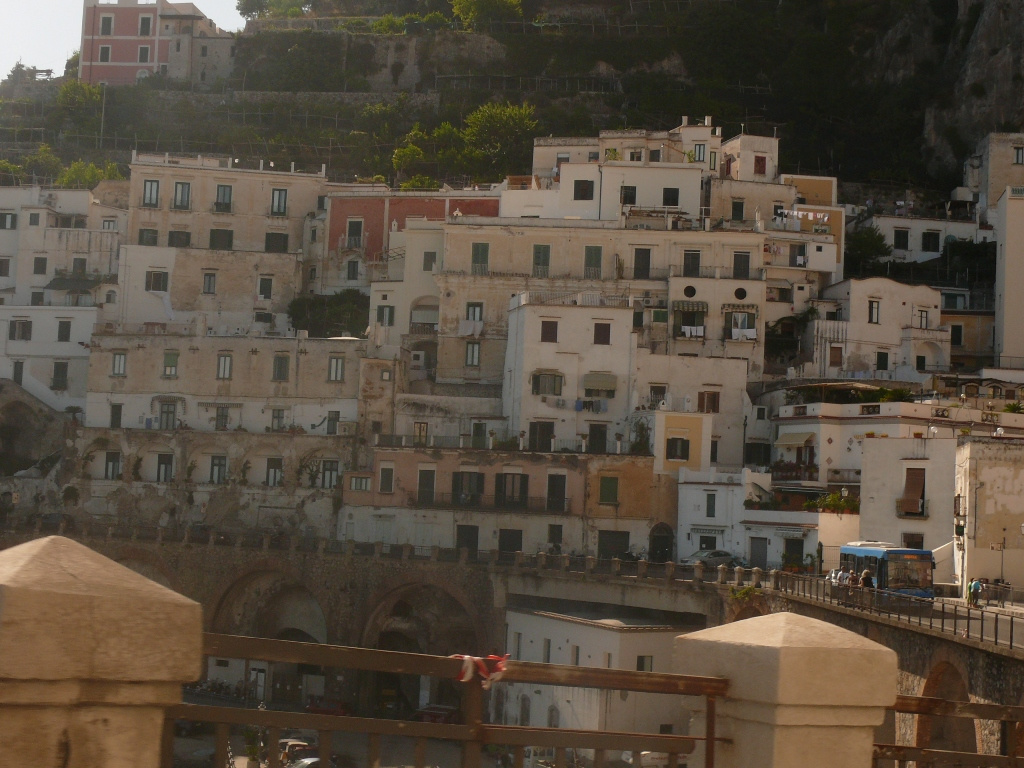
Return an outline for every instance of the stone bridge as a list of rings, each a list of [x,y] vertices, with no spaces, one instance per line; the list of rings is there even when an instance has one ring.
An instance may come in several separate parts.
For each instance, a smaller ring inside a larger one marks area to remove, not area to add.
[[[215,632],[437,654],[497,652],[504,647],[505,607],[541,599],[608,604],[703,616],[708,627],[770,612],[795,612],[834,623],[893,648],[899,656],[901,694],[1010,705],[1024,705],[1024,650],[971,639],[787,593],[767,583],[757,590],[726,582],[725,571],[708,580],[668,564],[623,563],[582,558],[533,556],[497,559],[485,552],[475,560],[451,551],[347,542],[305,541],[277,542],[265,536],[225,543],[216,533],[207,533],[205,543],[166,539],[154,531],[107,529],[94,535],[70,534],[93,549],[203,604],[205,629]],[[1007,739],[994,722],[903,716],[887,725],[915,744],[930,737],[932,747],[997,752]],[[43,534],[0,530],[0,549]]]

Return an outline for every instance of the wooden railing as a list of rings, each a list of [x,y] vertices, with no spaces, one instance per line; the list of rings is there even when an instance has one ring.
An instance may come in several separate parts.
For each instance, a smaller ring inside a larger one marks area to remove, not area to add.
[[[443,739],[461,744],[463,768],[480,768],[483,748],[496,744],[511,750],[514,768],[523,768],[526,747],[553,749],[555,768],[566,768],[572,750],[594,750],[594,766],[603,766],[606,751],[647,751],[668,754],[668,768],[675,768],[681,756],[690,754],[698,742],[704,742],[704,768],[713,768],[715,761],[715,700],[728,690],[728,679],[509,661],[498,684],[517,683],[706,697],[706,730],[702,736],[689,736],[499,725],[486,723],[482,685],[479,677],[460,684],[460,723],[440,723],[181,703],[167,710],[162,747],[162,768],[172,768],[175,720],[215,724],[216,742],[213,766],[226,766],[232,725],[266,729],[264,743],[276,746],[282,728],[318,731],[318,749],[322,765],[329,766],[334,732],[368,735],[367,765],[375,768],[381,765],[381,736],[413,738],[416,768],[425,768],[426,740]],[[460,658],[214,634],[205,634],[204,651],[207,656],[301,664],[331,668],[457,680],[464,665]],[[279,768],[280,756],[271,748],[267,754],[268,768]],[[485,662],[493,671],[495,662]]]

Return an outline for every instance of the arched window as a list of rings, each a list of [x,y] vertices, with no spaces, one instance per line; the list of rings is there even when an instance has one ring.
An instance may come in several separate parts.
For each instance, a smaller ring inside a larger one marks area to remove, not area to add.
[[[112,291],[107,291],[105,299],[105,303],[110,304],[116,304],[116,291],[110,290]]]

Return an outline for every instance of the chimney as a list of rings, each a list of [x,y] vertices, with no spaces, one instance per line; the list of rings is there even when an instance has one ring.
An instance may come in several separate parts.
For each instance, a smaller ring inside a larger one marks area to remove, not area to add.
[[[682,116],[681,121],[681,126],[687,126],[688,124],[688,116]]]
[[[712,124],[712,116],[708,115],[709,116],[705,116],[705,126],[709,126],[709,128]]]

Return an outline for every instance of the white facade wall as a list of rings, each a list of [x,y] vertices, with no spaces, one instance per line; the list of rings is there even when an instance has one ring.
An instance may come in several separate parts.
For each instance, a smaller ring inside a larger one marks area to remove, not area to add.
[[[979,229],[976,221],[959,221],[901,216],[875,215],[864,223],[865,227],[877,227],[884,237],[886,243],[893,247],[893,259],[915,262],[925,261],[939,257],[948,237],[963,241],[974,242],[979,241]],[[938,237],[938,251],[925,249],[925,233]],[[896,238],[894,234],[898,231],[906,231],[908,248],[896,248]]]
[[[1024,303],[1015,298],[1015,286],[1024,285],[1024,191],[1016,188],[1006,188],[999,199],[997,209],[997,227],[998,233],[995,290],[995,350],[997,367],[1006,368],[1024,368],[1024,335],[1021,330],[1024,325]]]

